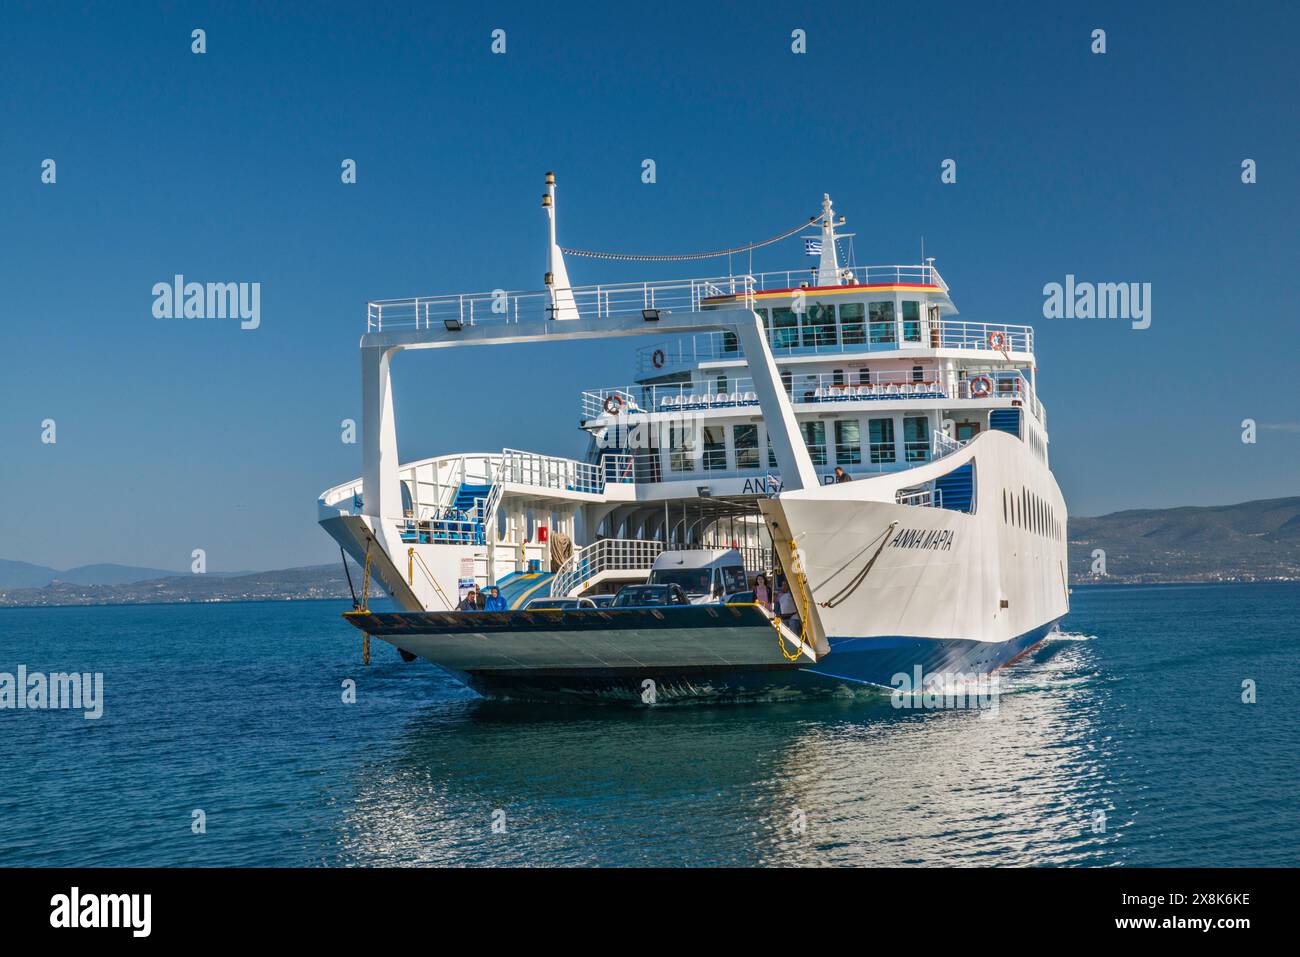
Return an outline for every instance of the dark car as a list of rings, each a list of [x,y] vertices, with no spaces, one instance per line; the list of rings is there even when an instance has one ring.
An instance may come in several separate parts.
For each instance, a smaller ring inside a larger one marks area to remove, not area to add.
[[[594,605],[601,608],[611,606],[615,598],[615,594],[601,594],[588,596]]]
[[[727,604],[752,604],[756,602],[755,591],[745,591],[731,594],[724,597],[723,602]]]
[[[690,605],[689,598],[678,584],[641,584],[624,586],[615,596],[612,606],[616,608],[665,606],[668,605]]]

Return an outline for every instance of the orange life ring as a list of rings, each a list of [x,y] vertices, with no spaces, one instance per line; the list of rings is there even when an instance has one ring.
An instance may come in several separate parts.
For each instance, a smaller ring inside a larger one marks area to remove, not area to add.
[[[606,397],[603,404],[604,409],[607,414],[616,415],[620,412],[625,403],[625,399],[622,395],[615,393]]]
[[[993,383],[990,377],[983,375],[974,377],[970,381],[970,394],[972,398],[981,398],[989,396],[992,392],[993,388]],[[977,386],[982,384],[982,388],[977,391]]]
[[[661,349],[655,349],[652,355],[652,361],[653,365],[656,369],[660,369],[664,367],[666,360],[665,352]]]
[[[1004,332],[994,331],[989,333],[987,339],[989,347],[996,351],[1007,352],[1007,337]]]

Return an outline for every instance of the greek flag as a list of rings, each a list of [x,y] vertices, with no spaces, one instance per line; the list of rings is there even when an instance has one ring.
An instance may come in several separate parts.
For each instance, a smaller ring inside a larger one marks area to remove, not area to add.
[[[807,256],[820,256],[822,252],[822,239],[805,238],[805,251]]]

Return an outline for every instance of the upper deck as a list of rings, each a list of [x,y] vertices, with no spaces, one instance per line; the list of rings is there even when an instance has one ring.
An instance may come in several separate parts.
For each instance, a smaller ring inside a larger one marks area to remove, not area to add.
[[[944,314],[956,313],[948,296],[948,287],[932,264],[908,266],[876,266],[846,267],[840,271],[841,284],[829,286],[813,286],[816,270],[796,270],[636,283],[617,283],[569,287],[579,319],[595,319],[639,315],[650,309],[667,312],[738,306],[753,308],[801,295],[814,298],[858,291],[916,290],[937,298]],[[521,323],[555,318],[550,289],[518,291],[497,289],[485,292],[373,300],[367,304],[367,331],[466,326],[488,323]]]

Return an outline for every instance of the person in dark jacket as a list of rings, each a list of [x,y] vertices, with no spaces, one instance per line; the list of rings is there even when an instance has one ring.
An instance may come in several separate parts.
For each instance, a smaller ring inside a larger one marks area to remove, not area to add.
[[[483,608],[483,600],[478,590],[477,585],[472,585],[464,597],[458,605],[456,610],[467,611],[476,611]]]
[[[835,483],[839,483],[851,481],[851,478],[842,467],[836,467],[834,471],[834,479]]]

